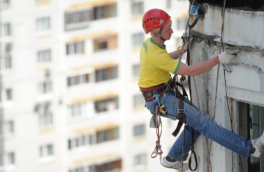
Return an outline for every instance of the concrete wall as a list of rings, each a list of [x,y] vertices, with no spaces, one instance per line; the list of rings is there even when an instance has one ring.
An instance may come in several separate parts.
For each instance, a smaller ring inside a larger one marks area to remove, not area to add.
[[[233,118],[233,128],[235,133],[239,134],[239,120],[241,113],[239,113],[238,102],[244,102],[261,106],[264,106],[264,45],[264,19],[263,21],[264,12],[256,12],[230,9],[226,9],[225,15],[223,40],[224,44],[224,51],[241,51],[237,56],[237,58],[232,61],[229,66],[233,72],[226,72],[226,76],[224,79],[224,66],[220,65],[218,84],[215,119],[218,124],[230,130],[231,130],[230,118],[228,111],[227,102],[229,105],[230,113]],[[196,26],[192,29],[191,33],[195,38],[191,47],[191,51],[192,65],[212,58],[219,54],[222,20],[220,7],[211,6],[204,4],[206,11],[204,19],[199,21]],[[209,71],[201,75],[195,77],[200,106],[208,115],[213,116],[214,114],[215,95],[217,75],[217,66]],[[239,171],[238,156],[234,153],[232,159],[232,152],[226,149],[218,144],[213,142],[210,158],[212,163],[212,171],[216,172],[225,171]],[[204,137],[200,137],[196,143],[195,148],[198,154],[198,158],[199,162],[197,171],[202,172],[207,171],[208,163],[208,157],[206,143]],[[193,80],[192,81],[193,102],[198,106],[197,98]],[[225,87],[225,78],[226,80],[226,90]],[[228,101],[226,98],[226,91],[227,95]],[[191,22],[194,21],[192,17]]]

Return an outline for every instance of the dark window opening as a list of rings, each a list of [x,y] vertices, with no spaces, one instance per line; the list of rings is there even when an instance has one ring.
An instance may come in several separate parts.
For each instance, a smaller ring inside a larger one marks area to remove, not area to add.
[[[97,113],[108,111],[118,109],[118,97],[114,98],[113,98],[99,101],[95,102],[95,109]]]
[[[113,67],[104,69],[96,70],[95,74],[96,76],[96,82],[99,82],[109,80],[114,79],[118,77],[118,67],[116,66],[117,67]]]
[[[258,138],[262,133],[264,129],[264,107],[259,106],[245,103],[239,103],[239,130],[240,136],[246,137],[252,140]],[[263,154],[260,158],[256,158],[251,156],[247,159],[242,159],[241,163],[243,167],[243,171],[248,172],[254,171],[255,172],[260,172],[264,171],[264,157]]]
[[[107,49],[107,42],[100,42],[102,43],[98,43],[98,51]]]

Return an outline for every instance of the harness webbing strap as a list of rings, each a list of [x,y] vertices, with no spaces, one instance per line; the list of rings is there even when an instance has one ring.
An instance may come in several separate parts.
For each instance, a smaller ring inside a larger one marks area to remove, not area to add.
[[[164,27],[161,27],[158,34],[157,35],[161,40],[166,41],[161,35],[161,33]]]
[[[179,119],[178,124],[175,130],[172,134],[175,138],[178,134],[184,122],[185,123],[186,123],[186,119],[184,105],[182,98],[179,98],[178,111],[178,119],[177,117],[178,121]]]

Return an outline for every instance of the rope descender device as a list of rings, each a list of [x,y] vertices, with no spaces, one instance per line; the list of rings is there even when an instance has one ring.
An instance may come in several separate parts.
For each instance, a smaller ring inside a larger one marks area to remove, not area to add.
[[[205,11],[204,10],[203,6],[198,6],[200,7],[193,5],[191,5],[189,14],[191,15],[189,16],[196,16],[196,18],[192,24],[190,25],[189,26],[190,30],[191,29],[196,25],[198,21],[201,16],[204,16]],[[190,17],[189,18],[190,20]]]

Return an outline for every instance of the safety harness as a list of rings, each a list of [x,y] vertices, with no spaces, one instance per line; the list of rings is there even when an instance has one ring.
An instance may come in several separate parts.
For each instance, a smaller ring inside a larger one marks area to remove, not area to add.
[[[183,124],[186,125],[186,120],[184,102],[184,98],[188,99],[188,96],[186,91],[182,84],[182,83],[186,78],[185,76],[181,77],[181,82],[180,84],[177,80],[177,75],[173,75],[175,76],[166,84],[159,85],[155,87],[153,87],[146,89],[141,88],[142,93],[144,97],[147,102],[152,101],[153,101],[153,115],[151,119],[150,126],[151,127],[155,127],[156,131],[157,139],[155,148],[151,156],[153,158],[154,158],[158,155],[160,155],[160,162],[161,160],[161,156],[163,152],[161,148],[160,142],[160,138],[162,133],[162,125],[161,116],[166,116],[167,114],[167,110],[163,102],[163,94],[170,90],[174,91],[175,95],[176,96],[174,97],[179,99],[178,107],[178,111],[176,111],[176,106],[175,109],[175,120],[177,119],[178,120],[178,124],[176,128],[172,134],[175,138],[178,135],[181,128]],[[191,156],[194,156],[195,162],[195,166],[193,169],[191,166],[191,158],[190,161],[189,166],[190,170],[195,171],[197,168],[197,162],[196,153],[195,153],[193,144],[194,140],[194,132],[192,128],[192,137],[191,152]],[[182,93],[177,89],[181,86],[182,92]],[[184,143],[184,137],[183,139],[183,145]]]

